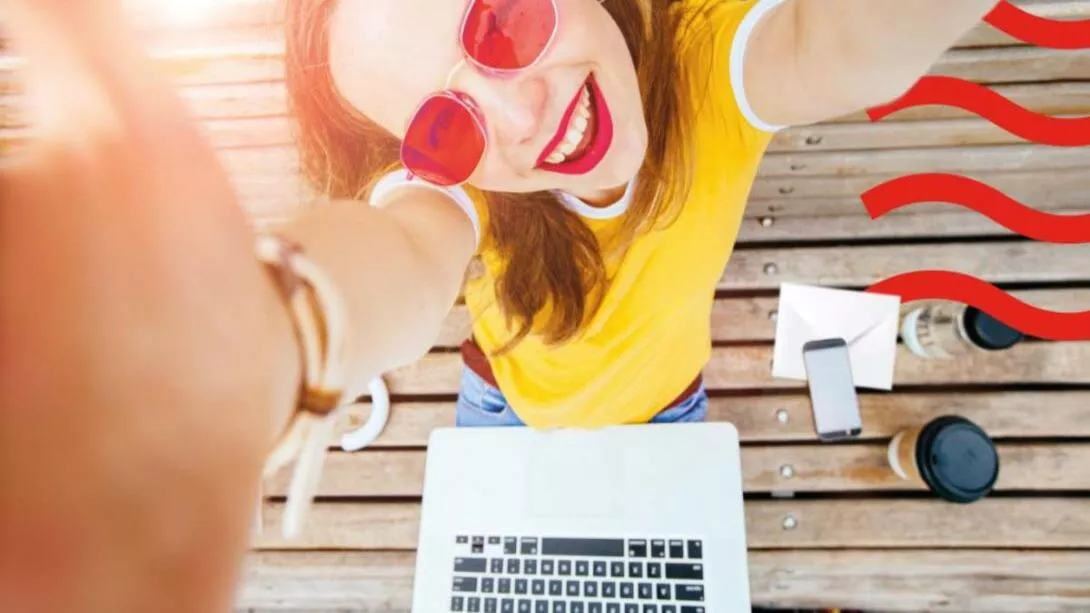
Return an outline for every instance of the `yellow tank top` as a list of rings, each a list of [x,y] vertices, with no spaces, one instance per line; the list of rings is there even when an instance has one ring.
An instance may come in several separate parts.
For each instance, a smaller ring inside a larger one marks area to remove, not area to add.
[[[757,127],[742,96],[731,85],[732,47],[735,65],[740,65],[739,56],[749,30],[769,1],[684,0],[681,10],[706,11],[707,27],[683,33],[678,49],[684,49],[682,67],[693,75],[693,149],[694,169],[691,194],[671,226],[638,237],[622,258],[608,266],[611,283],[597,312],[575,339],[558,346],[549,346],[533,334],[504,356],[490,358],[493,372],[506,398],[522,421],[533,427],[595,427],[614,424],[647,422],[683,392],[706,365],[711,355],[710,317],[717,285],[733,249],[749,193],[761,157],[770,139],[770,132]],[[473,335],[488,356],[513,337],[494,298],[496,256],[484,249],[481,253],[485,273],[467,283],[465,298],[474,322]],[[602,238],[619,219],[583,219]],[[487,210],[479,210],[482,228],[487,228]]]

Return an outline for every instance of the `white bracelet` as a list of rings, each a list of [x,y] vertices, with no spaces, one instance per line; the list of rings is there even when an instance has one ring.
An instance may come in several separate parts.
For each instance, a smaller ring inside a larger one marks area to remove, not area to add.
[[[285,538],[295,538],[300,534],[315,496],[340,409],[345,406],[345,344],[347,320],[344,302],[337,288],[319,267],[303,255],[300,249],[275,236],[263,235],[257,238],[256,253],[259,260],[268,266],[281,290],[295,328],[302,355],[303,379],[296,410],[285,432],[267,458],[264,475],[268,477],[294,461],[295,465],[289,487],[281,528]]]

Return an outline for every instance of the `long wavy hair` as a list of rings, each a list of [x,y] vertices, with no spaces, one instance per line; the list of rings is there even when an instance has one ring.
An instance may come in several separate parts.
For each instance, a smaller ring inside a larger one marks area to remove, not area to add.
[[[510,349],[532,332],[551,344],[572,340],[597,309],[608,282],[606,261],[621,254],[637,236],[672,223],[688,195],[691,183],[691,87],[678,59],[678,34],[700,18],[670,8],[671,0],[604,0],[603,5],[620,28],[635,65],[649,131],[649,142],[630,208],[605,248],[578,215],[565,208],[548,192],[526,194],[484,193],[489,218],[482,249],[494,250],[504,264],[496,279],[495,296],[513,334],[501,353]],[[330,198],[363,200],[373,182],[399,162],[399,140],[354,109],[338,92],[329,68],[329,20],[338,0],[287,0],[286,76],[291,114],[295,118],[303,171],[308,181]],[[548,317],[535,321],[548,305]]]

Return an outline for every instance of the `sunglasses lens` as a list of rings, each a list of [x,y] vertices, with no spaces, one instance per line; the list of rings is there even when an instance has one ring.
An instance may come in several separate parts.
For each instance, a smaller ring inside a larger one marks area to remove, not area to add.
[[[484,155],[486,141],[482,128],[468,104],[448,95],[441,94],[428,98],[411,121],[401,147],[402,164],[413,174],[434,184],[444,186],[457,185],[467,180],[476,168]]]
[[[544,53],[557,26],[557,15],[553,0],[474,0],[468,12],[462,34],[462,42],[465,53],[481,65],[494,70],[516,70],[529,67]]]

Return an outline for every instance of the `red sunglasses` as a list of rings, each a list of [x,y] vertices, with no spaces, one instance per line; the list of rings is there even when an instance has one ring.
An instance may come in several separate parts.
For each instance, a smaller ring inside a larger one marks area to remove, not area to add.
[[[401,161],[410,174],[440,186],[454,186],[465,182],[473,173],[485,155],[487,140],[484,118],[474,100],[466,94],[446,89],[428,96],[412,116],[401,146]],[[509,75],[531,67],[544,55],[555,37],[558,21],[558,11],[554,0],[472,0],[461,25],[460,44],[464,55],[481,70],[489,74]]]

